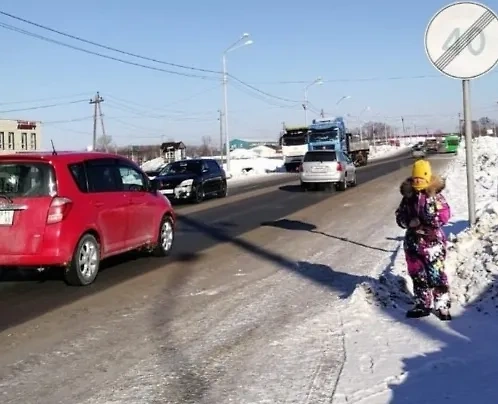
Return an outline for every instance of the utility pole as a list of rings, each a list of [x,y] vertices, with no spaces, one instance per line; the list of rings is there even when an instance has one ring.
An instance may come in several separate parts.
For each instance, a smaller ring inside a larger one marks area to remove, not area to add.
[[[104,130],[103,122],[102,117],[100,106],[100,103],[104,101],[104,100],[97,91],[96,95],[89,103],[94,105],[93,127],[93,149],[95,152],[97,145],[97,128],[98,112],[100,112],[100,116],[102,124],[102,129]]]
[[[106,139],[106,135],[102,111],[100,103],[101,102],[97,103],[98,107],[99,115],[101,123],[102,133],[103,138],[104,140]],[[106,140],[104,144],[105,148],[105,152],[108,152],[107,142]]]
[[[219,119],[220,125],[220,155],[221,163],[223,166],[223,114],[222,110],[218,110],[219,116],[218,121]]]
[[[325,110],[321,109],[320,116],[322,118],[324,118],[324,111]]]
[[[406,140],[407,142],[406,135],[406,129],[404,119],[404,117],[401,117],[402,127],[404,144],[406,145]]]

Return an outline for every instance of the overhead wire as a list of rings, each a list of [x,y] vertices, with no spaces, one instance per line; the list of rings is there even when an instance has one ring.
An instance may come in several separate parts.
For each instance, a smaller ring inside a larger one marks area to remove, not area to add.
[[[291,104],[293,105],[285,104],[281,103],[283,102],[277,102],[270,98],[258,93],[251,93],[247,88],[242,86],[237,82],[233,83],[233,81],[231,84],[233,88],[234,88],[243,93],[268,104],[274,106],[281,108],[289,108],[291,109],[300,102],[295,101]]]
[[[91,116],[87,116],[78,118],[66,119],[67,120],[50,121],[42,121],[42,124],[45,125],[55,125],[68,123],[77,122],[93,119],[94,118],[93,115],[89,115]]]
[[[424,75],[416,75],[398,76],[376,77],[366,77],[327,79],[320,80],[324,83],[336,83],[359,82],[373,82],[388,81],[411,80],[429,79],[442,78],[446,78],[446,76],[442,74],[428,74]],[[283,85],[296,84],[305,85],[310,83],[310,80],[297,80],[293,81],[278,81],[256,82],[251,84],[258,85]],[[498,74],[498,71],[492,71],[487,74]]]
[[[39,99],[31,100],[18,101],[4,102],[0,102],[0,105],[6,105],[27,104],[31,104],[35,103],[42,102],[72,98],[87,96],[90,98],[91,94],[87,92],[86,93],[82,93],[64,96],[60,96],[43,98]]]
[[[151,61],[157,63],[179,68],[207,73],[221,74],[221,72],[208,69],[194,67],[170,62],[166,62],[161,60],[136,54],[131,52],[125,51],[106,45],[85,39],[78,36],[72,35],[56,29],[10,14],[0,10],[0,15],[2,15],[51,32],[85,43],[108,50],[141,59]]]
[[[50,104],[43,105],[25,108],[18,109],[4,110],[0,110],[0,113],[4,113],[19,112],[35,110],[39,109],[43,109],[61,106],[66,105],[76,104],[78,103],[89,102],[88,98],[83,100],[79,100],[62,103]]]
[[[98,47],[127,55],[144,60],[151,61],[157,63],[191,70],[211,73],[221,75],[223,72],[206,69],[203,69],[169,62],[125,51],[95,42],[87,40],[81,37],[69,34],[59,30],[54,29],[2,11],[0,11],[0,14],[54,33],[82,42]],[[151,66],[125,60],[78,47],[33,33],[4,23],[0,23],[0,27],[15,31],[23,34],[73,49],[92,54],[97,56],[140,67],[188,77],[192,77],[201,78],[207,80],[218,80],[221,78],[215,78],[208,76],[203,76],[195,75],[158,68]],[[289,102],[296,102],[296,100],[277,96],[262,90],[244,81],[227,72],[227,76],[254,91],[271,98]]]
[[[28,36],[75,50],[103,58],[134,66],[165,73],[187,77],[196,78],[206,80],[218,80],[220,79],[208,76],[203,76],[196,74],[192,74],[175,71],[152,66],[126,60],[86,49],[72,45],[53,39],[24,30],[4,23],[0,23],[0,27],[12,31],[23,34]]]
[[[164,110],[169,107],[175,105],[179,104],[186,101],[189,101],[203,94],[205,94],[221,87],[221,83],[203,90],[190,95],[190,96],[185,97],[173,102],[169,103],[162,107],[153,107],[138,103],[130,100],[126,100],[107,94],[106,97],[108,99],[110,98],[116,101],[123,103],[134,105],[138,107],[150,110]]]

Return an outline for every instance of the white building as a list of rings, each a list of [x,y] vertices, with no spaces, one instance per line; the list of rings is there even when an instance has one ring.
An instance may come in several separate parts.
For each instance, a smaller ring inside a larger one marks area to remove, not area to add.
[[[0,152],[9,152],[26,151],[41,150],[41,122],[35,121],[12,120],[0,119]]]
[[[186,159],[186,145],[182,142],[166,142],[162,143],[160,147],[163,154],[164,159],[168,162],[172,162]]]

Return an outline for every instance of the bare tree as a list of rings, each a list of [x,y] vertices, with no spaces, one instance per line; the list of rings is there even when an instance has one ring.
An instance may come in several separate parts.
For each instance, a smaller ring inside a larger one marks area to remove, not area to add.
[[[471,125],[472,137],[484,136],[487,135],[487,131],[490,129],[494,131],[492,132],[496,135],[498,127],[498,121],[492,119],[488,117],[482,117],[477,120],[472,120]],[[464,134],[465,130],[464,126],[464,122],[462,119],[460,122],[460,133]]]
[[[103,135],[98,138],[97,137],[97,142],[96,149],[99,151],[108,151],[115,150],[116,146],[113,141],[111,136],[107,135]]]
[[[202,156],[208,156],[212,154],[211,151],[211,146],[212,140],[210,136],[203,136],[201,140],[202,142],[201,149],[200,147],[199,154]]]
[[[395,132],[393,127],[383,122],[376,122],[373,121],[365,123],[362,127],[362,135],[364,139],[374,139],[375,137],[376,142],[383,141],[387,135],[388,136]]]

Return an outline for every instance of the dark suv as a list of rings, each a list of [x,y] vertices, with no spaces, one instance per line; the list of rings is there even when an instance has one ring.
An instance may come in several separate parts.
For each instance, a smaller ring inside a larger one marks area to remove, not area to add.
[[[228,192],[226,176],[225,172],[215,159],[201,159],[190,159],[178,161],[168,164],[152,181],[156,183],[157,189],[164,195],[173,200],[188,200],[197,203],[201,202],[208,196],[226,197]]]

